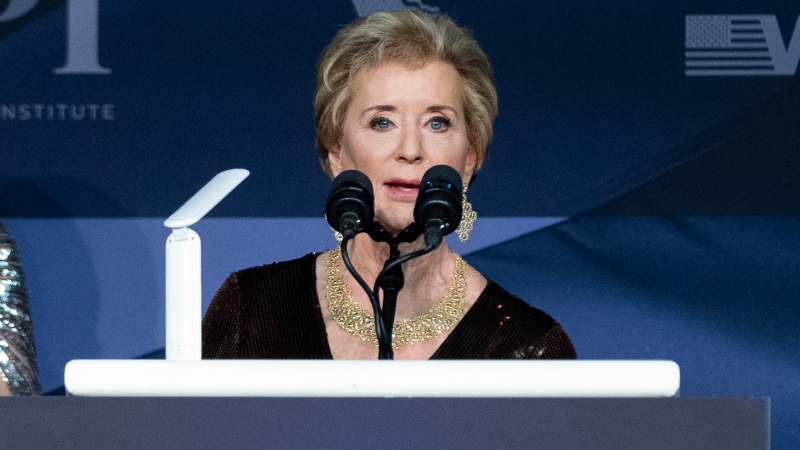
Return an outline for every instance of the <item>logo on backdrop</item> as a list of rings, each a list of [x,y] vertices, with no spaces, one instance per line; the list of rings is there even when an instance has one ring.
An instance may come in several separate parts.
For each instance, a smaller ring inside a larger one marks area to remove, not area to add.
[[[43,104],[37,103],[29,104],[23,103],[21,104],[0,104],[0,121],[110,121],[114,120],[114,104],[98,104],[94,103],[84,104],[65,104],[61,103],[53,104]]]
[[[99,0],[67,0],[66,11],[67,18],[66,35],[66,53],[64,65],[53,70],[55,74],[106,75],[111,74],[111,69],[103,67],[98,62],[98,30],[99,26],[98,11]],[[0,22],[7,22],[23,17],[34,9],[40,0],[8,0],[5,9],[0,12]]]
[[[383,11],[416,10],[431,15],[436,15],[440,14],[440,9],[436,6],[425,5],[422,0],[351,0],[359,17],[364,17],[374,12]]]
[[[800,60],[800,16],[798,18],[788,44],[784,46],[784,41],[775,15],[686,15],[685,49],[685,76],[790,76],[795,74]]]
[[[52,69],[56,75],[72,74],[77,75],[109,75],[112,69],[100,66],[98,58],[98,4],[99,0],[66,0],[66,52],[64,66]],[[67,121],[71,122],[86,121],[113,121],[115,117],[114,105],[106,103],[85,103],[78,104],[68,103],[20,103],[18,104],[0,104],[0,121]],[[25,16],[35,8],[40,0],[9,0],[5,8],[0,13],[0,22],[9,22]]]

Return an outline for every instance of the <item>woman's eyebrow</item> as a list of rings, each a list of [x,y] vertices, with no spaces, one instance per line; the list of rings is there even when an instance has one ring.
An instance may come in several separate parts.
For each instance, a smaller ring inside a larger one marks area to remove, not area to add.
[[[396,106],[390,105],[377,105],[369,107],[362,112],[362,115],[373,111],[388,111],[393,112],[397,110]]]
[[[443,105],[432,105],[427,108],[428,112],[447,110],[451,111],[453,114],[457,115],[457,112],[455,108],[449,106]]]

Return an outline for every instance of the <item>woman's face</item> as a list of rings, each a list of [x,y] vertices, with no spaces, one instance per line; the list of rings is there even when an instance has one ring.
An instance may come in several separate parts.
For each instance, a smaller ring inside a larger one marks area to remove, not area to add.
[[[470,180],[476,163],[477,153],[469,143],[461,98],[461,80],[454,67],[439,61],[432,61],[419,68],[408,68],[404,65],[390,62],[358,72],[352,83],[352,97],[344,119],[342,140],[336,145],[332,146],[329,157],[334,176],[345,170],[354,169],[365,173],[372,182],[375,193],[375,219],[392,233],[397,233],[413,222],[413,211],[421,179],[426,171],[434,165],[445,164],[454,168],[461,174],[464,185]]]

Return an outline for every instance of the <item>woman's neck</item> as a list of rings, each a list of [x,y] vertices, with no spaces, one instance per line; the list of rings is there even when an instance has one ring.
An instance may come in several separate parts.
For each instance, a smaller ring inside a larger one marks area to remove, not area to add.
[[[414,314],[418,310],[425,311],[443,297],[450,287],[455,267],[452,252],[447,245],[444,240],[439,248],[427,254],[411,260],[402,265],[405,283],[398,300],[398,319],[407,314]],[[377,243],[365,234],[359,234],[348,247],[350,259],[357,271],[369,286],[373,286],[377,276],[383,268],[385,262],[389,257],[389,245],[385,243]],[[424,242],[422,236],[413,242],[399,245],[400,254],[405,255],[411,252],[424,248]]]

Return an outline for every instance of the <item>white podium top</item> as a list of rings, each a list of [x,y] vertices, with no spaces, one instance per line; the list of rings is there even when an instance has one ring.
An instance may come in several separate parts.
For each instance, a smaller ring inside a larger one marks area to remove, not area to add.
[[[169,361],[165,360],[75,360],[68,363],[65,370],[65,385],[68,393],[80,396],[147,396],[284,397],[669,397],[677,395],[680,383],[679,365],[671,361],[482,361],[472,360],[429,361],[242,360]]]

